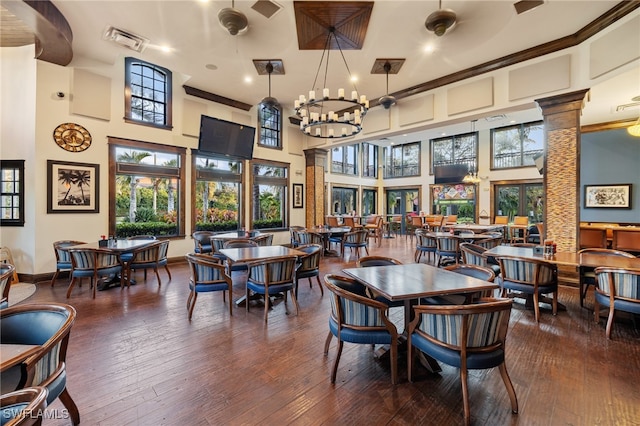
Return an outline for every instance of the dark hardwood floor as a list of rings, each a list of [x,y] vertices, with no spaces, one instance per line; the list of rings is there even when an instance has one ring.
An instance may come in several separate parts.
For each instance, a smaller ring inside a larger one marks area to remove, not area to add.
[[[35,295],[23,303],[57,301],[73,304],[79,313],[73,328],[67,357],[68,389],[77,404],[83,425],[156,425],[409,424],[444,425],[464,423],[458,370],[444,365],[441,374],[421,373],[413,384],[407,382],[405,354],[400,354],[399,385],[391,385],[388,359],[375,359],[369,345],[345,344],[335,386],[330,383],[330,371],[335,355],[335,338],[327,358],[323,354],[330,305],[328,291],[322,298],[316,284],[311,290],[304,279],[299,292],[300,316],[286,315],[282,300],[276,303],[265,326],[262,306],[254,305],[248,314],[243,307],[235,308],[231,317],[220,293],[199,294],[192,321],[187,320],[188,272],[186,264],[171,264],[172,280],[161,270],[162,284],[159,288],[152,272],[144,283],[142,271],[136,274],[139,283],[131,288],[101,291],[93,301],[87,281],[66,300],[67,278],[59,278],[54,289],[41,282]],[[640,334],[629,318],[621,317],[614,327],[611,340],[605,339],[604,326],[592,321],[592,294],[586,303],[589,308],[579,308],[577,287],[561,287],[559,300],[568,308],[555,316],[543,309],[540,324],[535,323],[533,312],[518,304],[512,310],[507,348],[507,366],[517,394],[520,414],[512,414],[506,390],[496,369],[470,372],[469,381],[472,422],[476,425],[625,425],[640,424]],[[413,262],[413,246],[403,237],[383,240],[382,247],[371,247],[370,253],[396,257],[406,262]],[[322,274],[340,272],[345,265],[354,266],[355,259],[323,258]],[[234,283],[234,300],[244,293],[243,284]],[[70,421],[48,419],[44,425],[69,425]],[[393,310],[394,321],[402,325],[402,310]],[[62,411],[63,405],[56,400],[49,409]]]

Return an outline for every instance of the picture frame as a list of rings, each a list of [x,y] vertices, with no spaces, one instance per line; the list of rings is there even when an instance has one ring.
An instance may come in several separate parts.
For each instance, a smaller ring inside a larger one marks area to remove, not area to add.
[[[99,164],[82,163],[51,160],[47,160],[47,214],[62,213],[99,213]]]
[[[303,184],[293,184],[293,208],[303,208],[303,201],[304,197],[303,188]]]
[[[584,208],[608,208],[631,209],[631,194],[632,184],[610,184],[606,185],[584,185]]]

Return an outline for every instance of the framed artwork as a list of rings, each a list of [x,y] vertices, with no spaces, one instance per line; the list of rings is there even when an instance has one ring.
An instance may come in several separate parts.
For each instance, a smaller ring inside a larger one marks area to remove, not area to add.
[[[99,164],[93,164],[47,160],[47,213],[99,213]]]
[[[303,208],[303,184],[293,184],[293,208]]]
[[[585,208],[612,208],[631,209],[631,192],[632,184],[612,184],[608,185],[584,185],[584,196]]]

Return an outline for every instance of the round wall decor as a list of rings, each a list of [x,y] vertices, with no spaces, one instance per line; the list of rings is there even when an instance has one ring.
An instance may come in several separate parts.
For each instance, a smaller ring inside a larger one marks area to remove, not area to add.
[[[54,140],[58,146],[67,151],[72,152],[80,152],[89,148],[92,142],[92,138],[89,132],[81,125],[73,123],[62,123],[54,130],[53,135]]]

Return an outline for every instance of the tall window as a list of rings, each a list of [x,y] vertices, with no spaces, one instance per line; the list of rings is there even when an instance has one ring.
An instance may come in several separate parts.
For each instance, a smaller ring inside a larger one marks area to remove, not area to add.
[[[0,226],[24,226],[25,221],[24,214],[24,160],[0,160],[0,183],[1,187],[0,200]]]
[[[350,214],[356,210],[357,190],[356,188],[333,187],[331,194],[331,214]]]
[[[543,122],[539,121],[500,128],[492,129],[491,134],[492,169],[497,169],[521,167],[526,166],[535,166],[534,157],[543,154],[544,146],[544,133]]]
[[[357,144],[348,146],[336,147],[331,150],[331,172],[340,174],[357,175],[358,171],[357,168],[358,146]]]
[[[194,231],[201,230],[224,231],[236,230],[241,227],[244,209],[242,193],[243,183],[243,162],[209,155],[193,150],[192,155],[192,212],[192,221],[195,225]]]
[[[544,192],[542,183],[533,181],[525,183],[514,183],[495,185],[494,192],[496,194],[495,201],[495,215],[504,216],[508,216],[511,222],[514,216],[528,216],[530,223],[537,223],[543,221],[544,210],[543,199]]]
[[[408,144],[386,147],[384,153],[384,160],[385,164],[384,173],[384,178],[416,176],[420,176],[420,141]]]
[[[143,124],[168,129],[172,128],[172,73],[167,69],[135,58],[127,57],[125,61],[125,121],[132,123]]]
[[[186,149],[182,148],[116,138],[109,138],[109,210],[109,234],[123,238],[135,235],[176,236],[184,235],[185,176],[184,167]]]
[[[251,162],[252,177],[251,218],[251,227],[255,229],[281,229],[288,227],[288,218],[287,214],[288,210],[289,164],[262,160],[256,160]]]
[[[378,153],[378,146],[372,144],[366,143],[362,143],[362,177],[370,177],[374,178],[377,177]]]
[[[448,165],[462,164],[467,166],[467,169],[473,171],[477,170],[477,157],[478,143],[477,132],[464,134],[448,137],[440,138],[431,140],[431,168],[430,173],[433,174],[434,167]]]
[[[367,216],[376,213],[377,199],[377,190],[373,189],[363,189],[362,200],[362,213],[361,211],[362,216]]]
[[[265,147],[272,148],[282,149],[282,111],[280,106],[276,106],[265,103],[260,103],[258,106],[258,118],[259,126],[258,145]]]

